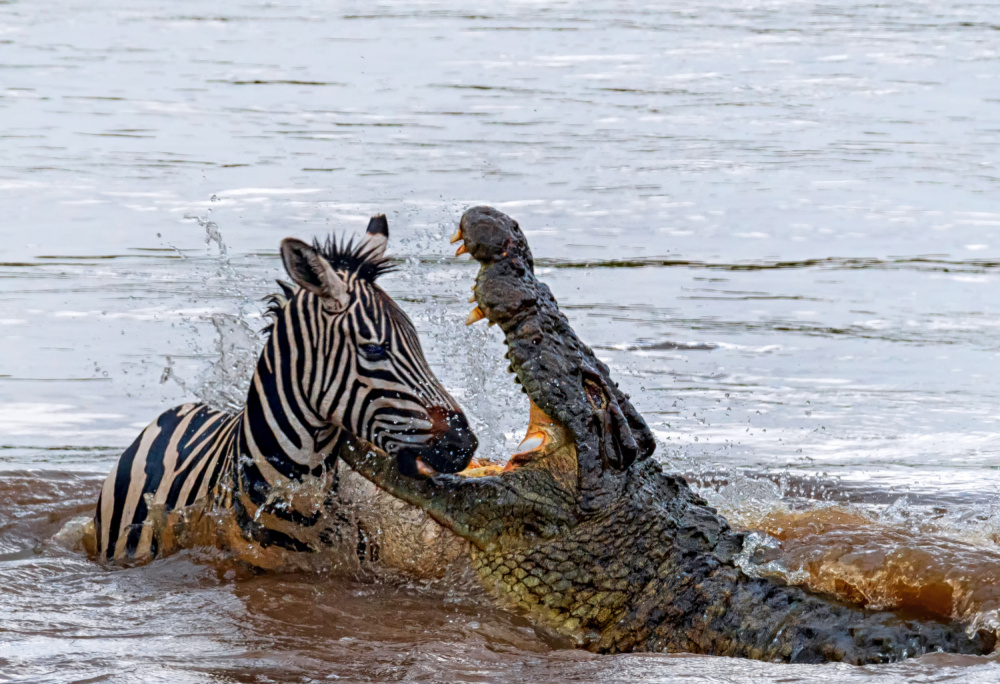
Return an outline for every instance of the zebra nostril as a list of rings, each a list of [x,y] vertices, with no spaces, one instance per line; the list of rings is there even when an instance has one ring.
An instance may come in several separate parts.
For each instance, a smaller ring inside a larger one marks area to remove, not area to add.
[[[463,413],[454,411],[449,411],[447,417],[447,421],[450,429],[468,429],[468,423],[466,418]]]
[[[473,451],[478,443],[469,426],[467,419],[463,413],[455,411],[448,411],[447,418],[448,433],[454,437],[460,442],[471,442]]]
[[[448,419],[449,428],[444,441],[449,449],[455,452],[456,456],[461,455],[468,454],[470,459],[472,455],[478,447],[478,441],[472,431],[464,414],[460,412],[449,412]]]

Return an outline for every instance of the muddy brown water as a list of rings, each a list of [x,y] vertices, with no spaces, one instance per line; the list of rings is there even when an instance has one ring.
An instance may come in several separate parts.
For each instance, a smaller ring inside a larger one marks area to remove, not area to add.
[[[467,409],[488,458],[502,461],[521,437],[527,409],[505,372],[496,330],[462,327],[473,266],[450,255],[446,239],[465,206],[490,202],[522,221],[540,268],[578,331],[610,365],[660,438],[659,459],[687,476],[737,524],[759,532],[746,565],[860,600],[997,625],[1000,546],[999,240],[1000,38],[994,2],[900,0],[890,3],[717,0],[711,3],[558,2],[456,3],[54,2],[0,4],[0,682],[565,681],[997,681],[997,660],[936,655],[885,667],[788,666],[685,655],[596,656],[572,649],[492,606],[460,567],[433,581],[343,573],[251,573],[204,548],[142,567],[112,570],[92,562],[76,548],[76,529],[121,449],[162,409],[192,398],[237,406],[259,341],[261,298],[273,289],[280,238],[361,230],[370,213],[387,212],[401,269],[384,284],[413,317],[438,375]]]

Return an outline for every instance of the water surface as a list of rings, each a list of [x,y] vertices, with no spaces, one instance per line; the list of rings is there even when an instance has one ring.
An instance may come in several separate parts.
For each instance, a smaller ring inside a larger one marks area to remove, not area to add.
[[[519,618],[497,611],[465,580],[428,585],[320,576],[248,576],[197,551],[131,570],[105,570],[54,538],[67,521],[90,510],[104,476],[124,446],[161,410],[195,396],[237,404],[263,321],[259,299],[274,289],[280,238],[362,230],[371,213],[386,212],[401,269],[383,282],[415,320],[437,373],[469,411],[487,456],[502,458],[523,434],[525,402],[505,373],[497,331],[462,326],[474,266],[451,255],[446,239],[466,206],[489,202],[521,221],[540,268],[578,332],[607,361],[661,440],[658,457],[702,486],[739,524],[762,525],[766,516],[837,507],[907,534],[932,533],[995,553],[998,533],[1000,259],[1000,80],[999,26],[993,2],[898,0],[889,4],[722,0],[707,4],[602,2],[414,3],[70,3],[0,2],[0,474],[0,681],[308,681],[320,680],[769,681],[995,681],[1000,669],[992,660],[935,656],[888,668],[792,667],[690,656],[594,656],[551,643]]]

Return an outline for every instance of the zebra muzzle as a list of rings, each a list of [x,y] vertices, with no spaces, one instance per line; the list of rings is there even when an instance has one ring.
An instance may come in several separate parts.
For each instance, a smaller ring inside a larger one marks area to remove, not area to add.
[[[407,445],[398,452],[397,461],[400,472],[409,476],[431,476],[438,473],[454,473],[463,470],[470,462],[478,446],[478,440],[472,432],[465,416],[461,412],[435,405],[427,411],[433,423],[433,438],[423,445]]]

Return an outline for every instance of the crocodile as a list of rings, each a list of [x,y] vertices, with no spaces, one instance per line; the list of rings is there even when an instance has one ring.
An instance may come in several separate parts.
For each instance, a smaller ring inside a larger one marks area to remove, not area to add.
[[[480,263],[468,324],[484,318],[503,331],[511,371],[530,400],[528,436],[507,464],[453,474],[402,474],[393,458],[357,438],[344,444],[339,454],[353,469],[390,494],[413,505],[468,542],[467,553],[483,585],[501,606],[521,613],[542,630],[555,633],[592,652],[683,652],[799,663],[837,661],[856,664],[891,662],[936,651],[986,655],[996,646],[996,635],[962,623],[855,606],[831,596],[746,572],[741,559],[748,542],[680,476],[667,473],[652,456],[656,442],[642,417],[612,378],[609,370],[575,334],[548,287],[536,279],[531,251],[517,222],[496,209],[480,206],[465,211],[453,242]]]

